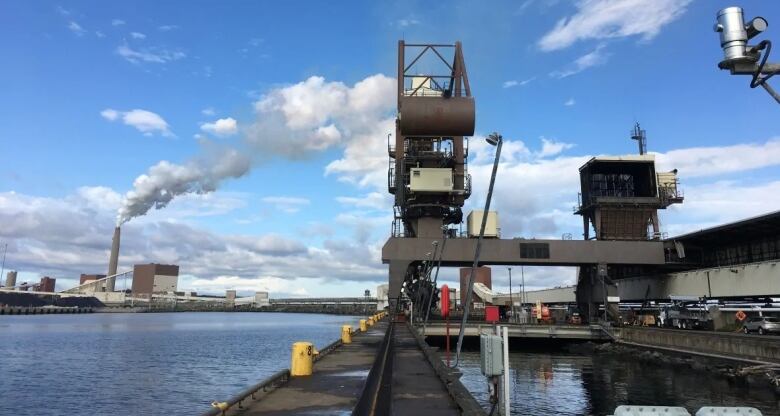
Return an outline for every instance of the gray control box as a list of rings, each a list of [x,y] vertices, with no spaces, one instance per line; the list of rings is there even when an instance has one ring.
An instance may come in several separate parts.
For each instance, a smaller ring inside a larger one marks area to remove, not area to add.
[[[502,338],[496,335],[486,334],[480,334],[480,367],[482,374],[489,377],[503,374],[503,351]]]

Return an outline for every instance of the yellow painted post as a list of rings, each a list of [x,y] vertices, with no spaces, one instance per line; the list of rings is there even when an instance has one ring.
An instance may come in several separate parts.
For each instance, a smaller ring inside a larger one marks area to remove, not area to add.
[[[373,326],[374,324],[374,322],[373,317],[369,317],[367,321],[367,325],[369,326]]]
[[[312,374],[313,370],[313,359],[315,355],[319,354],[319,352],[315,350],[314,345],[310,342],[295,342],[292,347],[291,364],[290,372],[292,376],[307,376]]]
[[[365,319],[361,319],[359,322],[359,327],[361,332],[365,332],[367,329],[367,324]]]
[[[349,325],[343,325],[342,327],[341,336],[341,340],[343,344],[347,344],[351,343],[351,326]]]

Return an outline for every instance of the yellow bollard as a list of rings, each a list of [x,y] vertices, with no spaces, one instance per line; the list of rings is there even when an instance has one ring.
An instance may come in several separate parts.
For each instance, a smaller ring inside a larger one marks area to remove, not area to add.
[[[373,317],[369,317],[367,321],[367,325],[369,326],[373,326],[374,324],[374,322]]]
[[[292,347],[291,364],[290,372],[291,376],[308,376],[312,374],[313,368],[313,357],[320,353],[315,349],[313,344],[309,342],[295,342]]]
[[[366,321],[365,319],[361,319],[359,322],[359,327],[361,332],[365,332],[367,329]]]
[[[341,340],[343,344],[347,344],[351,343],[351,326],[349,325],[343,325],[342,327],[341,336]]]

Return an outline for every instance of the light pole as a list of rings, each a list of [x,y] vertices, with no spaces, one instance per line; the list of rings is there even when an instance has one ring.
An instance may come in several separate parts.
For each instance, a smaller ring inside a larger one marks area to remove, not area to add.
[[[7,243],[4,244],[4,249],[2,261],[2,267],[0,270],[0,279],[3,278],[4,270],[4,266],[6,258],[7,248]]]
[[[524,312],[524,305],[526,302],[525,288],[524,279],[524,266],[521,266],[521,288],[522,292],[521,299],[521,308]]]
[[[496,146],[496,152],[490,181],[481,223],[480,231],[475,250],[475,255],[473,264],[470,273],[465,301],[463,317],[461,322],[456,350],[455,362],[453,368],[457,367],[459,363],[459,359],[466,325],[470,309],[475,275],[475,271],[478,266],[482,242],[484,235],[488,215],[496,176],[499,162],[502,145],[502,136],[494,132],[485,139],[491,145]]]
[[[508,267],[509,279],[509,292],[510,308],[511,316],[510,321],[515,319],[515,312],[512,294],[512,280],[511,267]]]

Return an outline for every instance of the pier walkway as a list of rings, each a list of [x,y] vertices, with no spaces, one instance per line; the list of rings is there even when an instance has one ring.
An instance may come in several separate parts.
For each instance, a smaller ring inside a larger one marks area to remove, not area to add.
[[[213,408],[204,415],[417,415],[484,415],[482,408],[459,381],[460,373],[445,366],[434,350],[430,347],[403,322],[392,323],[386,318],[368,328],[367,332],[354,334],[351,343],[343,344],[339,341],[328,347],[315,362],[312,376],[291,377],[289,370],[282,371],[223,403],[225,409]]]
[[[311,376],[299,377],[291,377],[286,384],[257,401],[250,401],[243,405],[244,409],[237,409],[229,414],[244,415],[338,415],[350,414],[357,402],[386,331],[388,323],[384,321],[369,328],[365,333],[355,334],[350,344],[343,344],[317,361],[314,366],[314,372]]]

